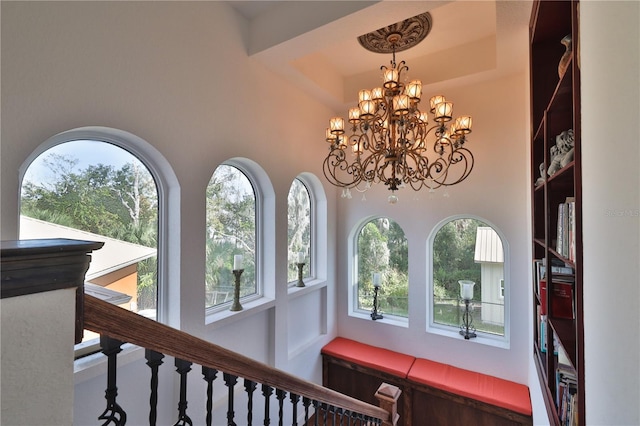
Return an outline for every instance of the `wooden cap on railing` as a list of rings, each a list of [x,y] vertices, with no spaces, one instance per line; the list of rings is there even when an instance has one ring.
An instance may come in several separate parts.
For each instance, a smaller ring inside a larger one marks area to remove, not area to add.
[[[399,419],[399,415],[397,412],[397,402],[401,394],[401,390],[397,387],[386,383],[382,383],[376,392],[375,397],[378,399],[380,407],[389,413],[389,420],[383,421],[383,426],[396,426]]]

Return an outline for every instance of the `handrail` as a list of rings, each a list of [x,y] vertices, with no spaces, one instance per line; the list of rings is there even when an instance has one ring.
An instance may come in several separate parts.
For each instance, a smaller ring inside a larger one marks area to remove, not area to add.
[[[390,413],[379,407],[361,401],[271,367],[242,355],[119,307],[85,294],[84,309],[84,327],[89,330],[121,341],[130,343],[174,357],[241,377],[317,401],[380,419],[386,424],[392,421]]]

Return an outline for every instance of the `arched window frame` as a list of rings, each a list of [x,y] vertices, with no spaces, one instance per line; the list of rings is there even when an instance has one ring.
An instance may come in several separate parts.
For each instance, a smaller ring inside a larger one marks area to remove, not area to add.
[[[380,215],[369,216],[363,219],[354,226],[349,236],[348,255],[349,261],[349,272],[348,311],[348,315],[352,317],[371,320],[371,312],[358,308],[358,272],[359,268],[358,249],[358,238],[363,228],[370,222],[377,219],[385,218],[395,222],[400,225],[397,221],[388,216]],[[389,314],[385,314],[383,319],[377,321],[402,327],[408,328],[409,322],[409,315],[406,317],[397,316]],[[408,283],[407,291],[409,292],[410,287]]]
[[[304,280],[306,288],[326,285],[328,254],[328,223],[327,200],[322,183],[315,175],[309,172],[304,172],[295,177],[304,184],[308,191],[311,203],[311,230],[310,228],[311,250],[310,257],[312,268],[310,272],[310,276]],[[304,289],[292,285],[288,285],[288,290],[289,294],[301,294],[299,292]]]
[[[271,182],[266,173],[258,163],[246,158],[236,157],[225,161],[220,164],[235,167],[243,173],[252,185],[256,199],[256,257],[255,261],[256,269],[256,294],[242,298],[243,302],[259,301],[264,298],[271,300],[275,299],[275,230],[273,225],[275,221],[275,194]],[[206,308],[206,323],[212,323],[228,317],[230,312],[225,304]],[[243,306],[245,310],[251,309],[252,305],[248,306]],[[211,175],[216,172],[214,168]]]
[[[471,214],[460,214],[445,218],[434,227],[429,236],[427,243],[427,259],[426,259],[428,287],[427,292],[427,332],[457,339],[465,339],[459,334],[460,328],[452,326],[435,323],[433,310],[434,302],[433,257],[433,243],[438,232],[449,222],[460,219],[472,219],[480,221],[492,227],[502,241],[504,257],[504,324],[504,336],[495,335],[478,331],[476,331],[478,337],[468,341],[508,349],[510,348],[510,272],[510,255],[508,242],[500,228],[490,221],[482,217]]]
[[[26,159],[19,168],[19,186],[22,187],[24,176],[31,163],[40,155],[54,146],[73,141],[90,140],[108,143],[128,151],[146,166],[156,182],[158,194],[158,240],[157,255],[158,259],[157,298],[157,321],[176,327],[180,325],[180,249],[180,188],[175,173],[168,162],[161,153],[150,144],[141,138],[126,131],[104,127],[93,126],[69,130],[52,136],[34,150]],[[19,192],[18,206],[21,201]]]
[[[307,260],[303,276],[303,281],[311,281],[315,276],[315,271],[316,267],[314,259],[316,250],[315,243],[316,238],[315,231],[315,219],[316,215],[315,208],[315,200],[312,191],[309,186],[305,181],[304,177],[298,176],[293,180],[289,189],[289,193],[297,180],[305,188],[309,201],[309,249],[305,256]],[[297,278],[291,281],[290,282],[287,275],[288,287],[295,286],[297,282]],[[287,259],[289,259],[289,253],[287,253]],[[290,243],[287,240],[287,245]]]

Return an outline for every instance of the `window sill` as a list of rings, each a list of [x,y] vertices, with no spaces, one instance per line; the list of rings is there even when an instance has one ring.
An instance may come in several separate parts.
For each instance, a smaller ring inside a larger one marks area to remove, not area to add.
[[[401,317],[389,315],[384,315],[383,312],[384,318],[373,321],[369,312],[357,311],[353,311],[349,313],[350,318],[351,317],[366,320],[371,322],[378,323],[386,324],[399,327],[408,328],[409,324],[408,318]]]
[[[298,287],[294,285],[288,287],[287,292],[290,300],[302,296],[311,292],[317,291],[327,286],[326,280],[316,279],[310,279],[307,281],[305,281],[305,287]]]
[[[505,336],[498,336],[476,331],[477,337],[469,339],[469,342],[505,349],[510,349],[510,344],[508,340]],[[457,328],[446,326],[431,325],[427,329],[427,333],[430,333],[447,337],[459,340],[465,340],[463,336],[459,334],[459,329]]]
[[[257,313],[275,307],[275,300],[264,297],[261,297],[241,303],[243,308],[241,311],[231,311],[227,308],[206,315],[206,325],[213,330],[246,318]]]

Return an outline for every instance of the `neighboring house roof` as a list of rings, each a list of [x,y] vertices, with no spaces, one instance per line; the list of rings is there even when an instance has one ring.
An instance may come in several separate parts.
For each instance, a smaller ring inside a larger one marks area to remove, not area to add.
[[[474,259],[476,263],[490,262],[493,263],[500,263],[504,262],[503,246],[500,238],[493,228],[489,227],[478,227],[477,229],[475,250]]]
[[[104,242],[104,246],[93,254],[85,280],[89,281],[149,258],[155,256],[157,252],[156,248],[147,247],[68,227],[27,217],[20,216],[20,239],[61,238]]]

